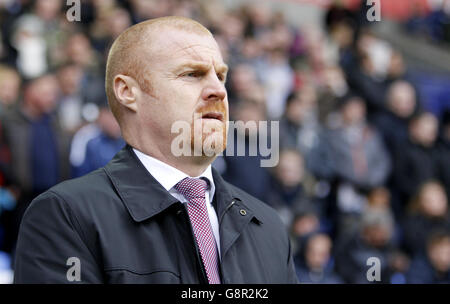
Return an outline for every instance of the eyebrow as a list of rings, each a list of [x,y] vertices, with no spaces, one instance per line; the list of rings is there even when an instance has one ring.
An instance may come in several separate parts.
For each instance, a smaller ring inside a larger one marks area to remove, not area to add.
[[[202,70],[207,70],[210,66],[210,64],[209,63],[199,62],[195,62],[191,61],[193,62],[187,62],[177,67],[177,70],[181,70],[187,68],[197,69]],[[224,63],[216,67],[215,66],[217,73],[219,73],[226,74],[228,71],[229,70],[228,65],[227,65]]]

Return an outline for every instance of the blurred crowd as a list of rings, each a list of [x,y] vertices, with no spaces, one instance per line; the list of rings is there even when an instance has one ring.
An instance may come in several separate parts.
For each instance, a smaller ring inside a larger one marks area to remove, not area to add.
[[[14,248],[21,217],[32,199],[60,181],[83,175],[104,165],[124,146],[119,127],[108,108],[104,87],[105,64],[109,47],[117,36],[128,27],[143,20],[168,15],[182,15],[198,20],[213,32],[230,69],[227,85],[231,121],[279,121],[279,163],[273,168],[261,168],[260,161],[265,155],[219,157],[213,164],[227,180],[265,202],[277,210],[291,236],[299,281],[306,283],[367,283],[368,258],[376,256],[381,262],[381,283],[450,283],[450,215],[448,198],[450,194],[450,95],[438,112],[428,110],[402,53],[375,34],[366,18],[367,7],[352,10],[335,3],[325,9],[322,28],[292,25],[281,12],[274,10],[265,2],[243,4],[235,9],[227,9],[221,1],[201,0],[81,0],[81,21],[69,22],[66,17],[67,5],[61,0],[7,0],[0,3],[0,267],[10,267],[14,258]],[[406,25],[412,32],[430,25],[425,21],[437,18],[410,19]],[[256,130],[237,132],[235,137],[247,141],[247,151],[253,144],[259,150],[258,141],[249,140]],[[440,21],[449,19],[449,10],[440,9]],[[438,41],[448,40],[448,32],[441,31]],[[271,136],[267,131],[259,139]]]
[[[405,27],[410,33],[422,36],[429,41],[433,41],[439,43],[443,43],[450,44],[450,1],[446,0],[429,0],[425,3],[429,5],[423,5],[405,21]]]

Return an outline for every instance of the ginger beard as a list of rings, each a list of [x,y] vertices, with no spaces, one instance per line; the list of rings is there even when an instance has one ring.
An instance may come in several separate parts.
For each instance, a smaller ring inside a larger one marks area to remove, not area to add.
[[[228,120],[228,109],[225,102],[215,102],[199,109],[194,112],[191,127],[191,149],[195,156],[199,156],[214,157],[221,153],[225,150],[227,142]]]

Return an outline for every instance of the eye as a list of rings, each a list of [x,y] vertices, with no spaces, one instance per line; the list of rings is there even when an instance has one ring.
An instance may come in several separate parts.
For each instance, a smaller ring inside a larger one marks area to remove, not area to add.
[[[204,75],[204,72],[200,71],[192,71],[185,73],[183,76],[196,78],[201,77]]]
[[[217,73],[217,75],[218,79],[222,82],[225,82],[226,81],[226,77],[225,75],[221,73]]]

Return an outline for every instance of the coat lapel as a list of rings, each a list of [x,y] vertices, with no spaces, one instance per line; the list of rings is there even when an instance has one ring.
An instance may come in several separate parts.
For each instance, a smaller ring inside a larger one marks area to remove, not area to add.
[[[132,218],[137,222],[141,222],[161,212],[178,201],[173,196],[169,194],[145,168],[132,150],[131,146],[127,145],[121,150],[115,156],[104,168],[114,187]]]
[[[131,146],[126,145],[104,168],[114,187],[134,221],[141,222],[158,214],[172,205],[178,202],[177,199],[170,195],[146,169],[134,153]],[[213,168],[213,176],[216,187],[215,198],[215,207],[218,215],[221,250],[222,257],[224,257],[229,249],[238,238],[250,221],[254,220],[258,223],[261,223],[260,218],[256,216],[254,211],[247,207],[242,196],[234,188],[224,181],[218,172]]]
[[[217,171],[213,169],[213,175],[216,188],[216,192],[215,196],[217,212],[219,219],[219,228],[221,252],[222,259],[224,258],[230,248],[235,242],[244,230],[247,225],[253,220],[261,224],[260,217],[256,216],[254,211],[249,208],[245,203],[244,198],[227,183],[223,179]]]

